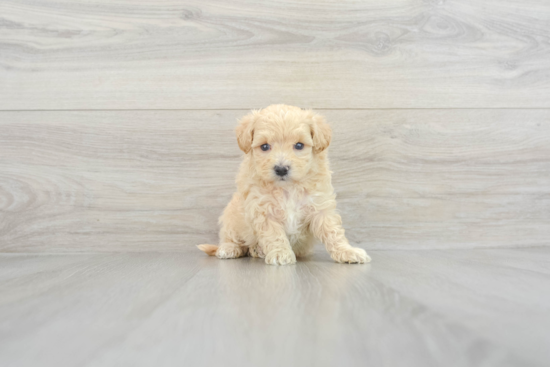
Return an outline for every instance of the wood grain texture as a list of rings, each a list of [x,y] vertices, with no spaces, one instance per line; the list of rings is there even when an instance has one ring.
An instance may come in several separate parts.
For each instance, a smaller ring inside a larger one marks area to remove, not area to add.
[[[217,219],[234,190],[234,179],[241,156],[233,132],[236,120],[248,111],[156,111],[0,112],[0,248],[2,252],[181,251],[198,243],[217,242]],[[333,180],[338,196],[338,205],[350,241],[369,249],[404,249],[548,246],[550,213],[550,110],[388,110],[354,111],[328,110],[323,112],[333,127],[334,135],[330,151]]]
[[[388,251],[373,251],[371,265],[350,266],[333,263],[325,253],[319,252],[294,266],[280,267],[267,266],[259,259],[217,260],[191,249],[183,253],[44,255],[0,254],[0,364],[8,366],[173,366],[176,362],[194,366],[366,366],[546,366],[550,356],[547,346],[550,342],[550,300],[547,290],[550,285],[550,248],[533,249]]]
[[[550,3],[538,0],[442,1],[423,0],[303,1],[180,1],[164,0],[135,2],[102,0],[64,2],[27,0],[3,0],[0,5],[0,110],[47,109],[182,109],[259,108],[276,102],[319,108],[550,107]]]

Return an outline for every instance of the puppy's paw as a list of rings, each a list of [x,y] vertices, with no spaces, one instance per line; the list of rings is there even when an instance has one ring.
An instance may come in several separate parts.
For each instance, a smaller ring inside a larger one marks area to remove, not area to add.
[[[245,250],[240,246],[236,244],[230,243],[225,243],[220,245],[216,252],[216,256],[221,259],[228,259],[237,258],[245,255]]]
[[[360,248],[348,247],[334,251],[331,255],[332,259],[339,263],[357,263],[361,264],[370,262],[371,258],[367,255],[366,251]]]
[[[270,252],[265,256],[265,260],[266,264],[275,265],[281,265],[296,264],[296,257],[294,253],[291,249],[275,249]]]
[[[256,244],[249,247],[249,255],[252,257],[261,258],[265,258],[265,255],[259,245]]]

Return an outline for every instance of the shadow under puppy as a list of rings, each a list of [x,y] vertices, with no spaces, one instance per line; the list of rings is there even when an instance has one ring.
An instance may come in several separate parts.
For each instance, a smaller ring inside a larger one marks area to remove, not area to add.
[[[327,156],[327,149],[331,140],[331,129],[322,117],[312,111],[286,105],[272,105],[261,110],[253,111],[241,120],[236,129],[238,145],[245,155],[236,180],[238,190],[233,196],[219,220],[221,226],[219,246],[203,244],[197,247],[209,255],[214,255],[221,259],[239,258],[246,255],[263,258],[267,264],[280,265],[296,263],[296,258],[310,253],[316,240],[323,242],[332,259],[340,263],[367,263],[371,259],[363,249],[352,247],[345,236],[340,216],[336,211],[336,203]]]

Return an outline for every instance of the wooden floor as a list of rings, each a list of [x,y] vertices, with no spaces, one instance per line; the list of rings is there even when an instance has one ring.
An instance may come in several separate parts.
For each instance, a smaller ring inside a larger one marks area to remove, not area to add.
[[[192,249],[183,253],[81,254],[0,254],[0,366],[15,366],[268,366],[548,366],[550,359],[550,248],[526,248],[522,249],[387,251],[370,251],[374,261],[366,266],[334,264],[321,249],[310,258],[293,266],[277,267],[265,265],[260,259],[217,260]]]

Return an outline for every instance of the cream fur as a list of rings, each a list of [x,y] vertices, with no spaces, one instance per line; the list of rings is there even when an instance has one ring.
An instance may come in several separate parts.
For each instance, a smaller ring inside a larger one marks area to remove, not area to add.
[[[237,178],[237,191],[219,219],[221,227],[219,248],[214,245],[198,245],[199,249],[221,259],[235,258],[248,255],[263,258],[267,264],[282,265],[296,263],[296,258],[310,253],[317,238],[324,243],[329,254],[338,263],[368,263],[371,259],[364,250],[350,246],[345,236],[340,217],[336,210],[336,203],[327,156],[327,149],[331,140],[331,130],[323,117],[311,111],[285,105],[272,105],[264,109],[255,111],[241,119],[236,129],[237,141],[240,148],[245,154]],[[288,176],[283,180],[274,173],[274,165],[290,166]],[[270,144],[271,149],[263,152],[260,147],[264,144]],[[300,141],[305,147],[298,151],[294,146]]]

